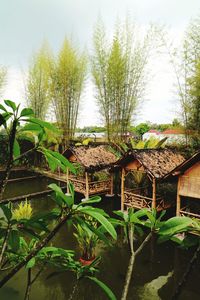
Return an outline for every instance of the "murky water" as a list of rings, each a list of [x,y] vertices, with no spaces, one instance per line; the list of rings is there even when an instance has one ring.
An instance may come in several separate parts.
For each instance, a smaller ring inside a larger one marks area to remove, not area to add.
[[[133,300],[155,300],[159,299],[168,300],[172,294],[173,290],[181,276],[185,270],[193,252],[193,250],[188,251],[180,249],[171,242],[159,245],[151,241],[144,249],[142,253],[137,257],[131,282],[128,299]],[[105,282],[113,291],[119,300],[121,296],[127,269],[129,257],[127,245],[123,243],[122,235],[119,232],[119,239],[116,245],[111,248],[100,247],[99,253],[102,257],[99,269],[98,278]],[[53,278],[47,279],[47,277],[53,270],[47,269],[41,275],[32,287],[30,300],[64,300],[69,299],[76,281],[75,275],[68,272]],[[26,283],[26,271],[22,270],[0,290],[0,299],[15,300],[23,300]],[[49,180],[42,178],[15,183],[10,183],[7,189],[7,194],[9,197],[46,189]],[[185,287],[179,299],[186,300],[200,300],[200,257],[198,262],[193,270]],[[102,300],[107,299],[103,292],[93,283],[84,278],[79,283],[78,288],[73,298],[75,300]],[[79,250],[71,229],[65,225],[56,236],[52,243],[57,246],[76,250],[78,259],[79,255]],[[31,202],[35,212],[40,211],[49,211],[55,204],[48,195],[44,197],[38,197]],[[105,199],[102,200],[101,206],[107,211],[111,211],[119,208],[119,199]]]

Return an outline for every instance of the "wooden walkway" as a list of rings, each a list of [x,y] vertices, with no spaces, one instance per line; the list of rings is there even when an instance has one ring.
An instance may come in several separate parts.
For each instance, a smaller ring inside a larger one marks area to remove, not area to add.
[[[37,169],[34,169],[33,171],[40,174],[41,175],[54,179],[60,181],[67,183],[67,178],[66,174],[63,174],[53,173],[49,171]]]

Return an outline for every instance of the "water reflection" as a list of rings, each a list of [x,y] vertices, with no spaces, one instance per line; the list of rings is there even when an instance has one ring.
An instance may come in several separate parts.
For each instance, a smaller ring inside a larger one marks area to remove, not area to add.
[[[167,243],[158,245],[154,238],[150,243],[146,245],[143,251],[137,258],[134,267],[128,298],[130,300],[156,300],[158,299],[169,300],[177,283],[183,273],[192,254],[192,250],[186,251],[179,249],[172,243]],[[114,292],[120,300],[126,275],[129,258],[129,253],[127,245],[124,242],[121,230],[119,230],[119,235],[118,242],[111,248],[99,247],[99,253],[102,258],[99,268],[98,278],[105,282]],[[47,276],[56,270],[50,269],[46,269],[34,284],[32,288],[31,296],[31,300],[64,300],[69,299],[74,287],[76,283],[75,275],[69,272],[47,279]],[[0,290],[0,299],[17,300],[22,300],[24,296],[26,280],[26,271],[22,270]],[[107,299],[101,290],[92,282],[86,279],[79,281],[78,288],[73,296],[73,300],[100,300]],[[199,299],[200,289],[200,278],[199,261],[194,269],[185,288],[182,293],[180,300],[195,300]],[[61,229],[52,242],[54,245],[68,249],[75,249],[77,253],[77,259],[79,255],[77,243],[73,235],[72,227],[66,225]],[[12,195],[17,195],[15,193],[39,190],[46,188],[50,180],[42,179],[29,182],[19,183],[12,183]],[[38,197],[31,201],[35,213],[43,211],[48,211],[54,207],[54,203],[48,195],[44,197]],[[119,199],[103,199],[101,206],[109,212],[119,208]],[[10,197],[11,188],[10,184],[7,191]],[[38,271],[34,270],[35,274]]]

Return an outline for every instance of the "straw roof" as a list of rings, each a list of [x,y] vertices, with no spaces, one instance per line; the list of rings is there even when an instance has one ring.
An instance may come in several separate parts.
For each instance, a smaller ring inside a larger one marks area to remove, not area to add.
[[[183,173],[194,165],[198,162],[200,161],[200,149],[199,151],[193,154],[190,158],[185,160],[179,165],[173,169],[169,173],[165,175],[165,179],[168,178],[179,175],[179,174]]]
[[[112,153],[108,150],[108,146],[102,145],[98,146],[85,146],[71,147],[64,152],[63,154],[66,158],[70,158],[71,155],[74,155],[78,163],[79,163],[84,167],[89,170],[98,170],[103,169],[108,167],[117,161],[117,157]]]
[[[163,178],[163,177],[179,165],[185,160],[183,156],[180,154],[168,149],[142,149],[140,150],[136,149],[127,153],[123,158],[118,161],[118,164],[121,165],[125,166],[131,161],[137,160],[144,168],[148,174],[152,177],[159,179]]]

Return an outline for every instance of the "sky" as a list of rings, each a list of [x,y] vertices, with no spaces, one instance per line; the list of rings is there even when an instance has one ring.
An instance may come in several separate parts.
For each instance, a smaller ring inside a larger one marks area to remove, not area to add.
[[[7,85],[4,92],[3,98],[14,100],[25,105],[24,96],[24,74],[26,74],[31,56],[41,45],[45,38],[48,41],[54,53],[58,51],[62,44],[64,37],[73,37],[74,43],[80,48],[87,48],[90,54],[93,48],[91,43],[93,30],[99,16],[101,17],[109,34],[112,30],[117,18],[123,20],[127,14],[136,21],[138,25],[144,28],[151,22],[158,23],[166,26],[169,30],[170,37],[177,43],[181,41],[184,31],[191,19],[200,15],[200,0],[79,0],[0,0],[0,65],[8,66],[8,72]],[[162,123],[166,123],[171,122],[174,118],[179,116],[178,111],[178,104],[174,86],[175,80],[173,71],[168,58],[157,56],[151,63],[151,80],[148,85],[145,99],[141,109],[133,119],[136,123],[147,121]],[[82,98],[81,112],[79,118],[78,126],[101,125],[102,121],[96,104],[94,87],[90,78],[88,78]]]

